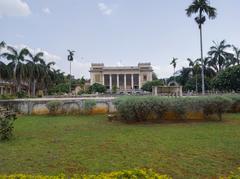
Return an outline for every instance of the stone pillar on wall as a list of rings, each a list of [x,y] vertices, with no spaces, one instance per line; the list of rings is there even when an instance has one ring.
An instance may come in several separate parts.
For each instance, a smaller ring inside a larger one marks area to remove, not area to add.
[[[141,81],[141,75],[139,73],[139,88],[140,90],[142,86]]]
[[[119,74],[117,74],[117,87],[119,90]]]
[[[109,86],[111,92],[112,90],[112,76],[113,75],[109,74]]]
[[[126,90],[126,74],[124,74],[124,90]]]
[[[134,87],[134,78],[133,80],[134,75],[132,73],[131,75],[131,87],[133,91]]]

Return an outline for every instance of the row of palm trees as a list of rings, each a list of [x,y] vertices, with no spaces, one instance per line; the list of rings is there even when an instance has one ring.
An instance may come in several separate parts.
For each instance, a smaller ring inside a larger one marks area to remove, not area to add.
[[[193,60],[189,58],[187,59],[188,63],[188,67],[184,67],[181,71],[180,74],[184,82],[185,82],[190,78],[195,78],[195,91],[198,92],[198,78],[201,72],[203,66],[204,76],[206,78],[211,79],[217,75],[220,72],[229,67],[237,65],[240,65],[240,48],[237,47],[233,45],[227,44],[225,40],[224,40],[219,43],[213,42],[214,44],[215,45],[211,46],[209,51],[208,52],[208,56],[203,59],[203,62],[200,57],[199,59]],[[175,59],[175,65],[172,67],[176,68],[176,61]]]
[[[5,64],[3,61],[0,61],[0,79],[12,82],[14,85],[16,92],[21,92],[23,86],[27,87],[28,95],[36,96],[36,91],[41,89],[46,93],[50,87],[54,85],[59,80],[63,80],[64,74],[60,70],[56,70],[52,68],[55,63],[53,62],[46,63],[44,59],[44,52],[39,52],[33,55],[27,48],[23,48],[19,50],[13,47],[8,45],[4,42],[0,42],[0,50],[4,51],[0,54],[0,58],[1,58],[6,60],[10,62]]]

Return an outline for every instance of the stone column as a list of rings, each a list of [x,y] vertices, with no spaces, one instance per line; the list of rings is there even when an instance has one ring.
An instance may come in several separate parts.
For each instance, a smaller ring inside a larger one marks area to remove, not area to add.
[[[133,80],[134,75],[132,73],[131,75],[131,87],[133,91],[134,87],[134,78]]]
[[[141,83],[141,75],[139,73],[139,88],[140,90],[142,86]]]
[[[109,81],[110,91],[112,91],[112,76],[113,75],[109,74]]]
[[[117,74],[117,87],[119,90],[119,74]]]
[[[105,81],[104,74],[102,76],[102,84],[105,85]]]
[[[0,87],[0,93],[2,96],[3,92],[3,87]]]
[[[126,90],[126,85],[127,87],[126,82],[126,74],[124,74],[124,90]]]

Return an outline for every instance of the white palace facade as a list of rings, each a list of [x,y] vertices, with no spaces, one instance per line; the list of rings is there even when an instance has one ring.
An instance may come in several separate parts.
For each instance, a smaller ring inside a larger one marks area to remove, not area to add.
[[[140,63],[139,62],[137,66],[118,66],[114,67],[106,66],[105,67],[103,63],[93,63],[91,66],[90,70],[91,84],[98,83],[104,85],[110,92],[114,88],[115,88],[119,91],[132,91],[141,89],[142,85],[148,81],[152,81],[152,72],[153,72],[152,68],[151,63]]]

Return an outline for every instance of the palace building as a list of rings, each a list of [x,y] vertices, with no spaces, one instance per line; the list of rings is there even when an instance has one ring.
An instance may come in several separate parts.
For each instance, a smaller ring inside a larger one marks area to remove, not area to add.
[[[119,91],[124,91],[122,92],[130,91],[139,90],[145,82],[150,81],[152,81],[152,75],[153,69],[152,71],[151,63],[139,63],[138,66],[118,66],[114,67],[106,66],[105,67],[103,63],[93,63],[91,66],[90,70],[91,84],[98,83],[99,83],[106,86],[106,87],[110,92],[114,88],[115,88]]]

